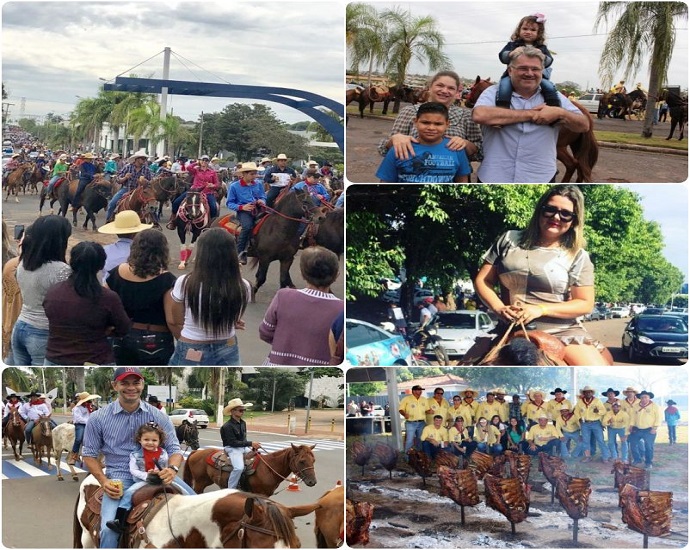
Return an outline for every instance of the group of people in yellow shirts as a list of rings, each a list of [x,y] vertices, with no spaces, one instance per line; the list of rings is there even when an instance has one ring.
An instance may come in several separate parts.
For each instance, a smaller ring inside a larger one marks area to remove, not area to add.
[[[491,454],[499,454],[508,449],[529,454],[544,452],[582,458],[582,462],[591,462],[598,446],[603,463],[619,458],[627,463],[629,453],[634,464],[652,468],[656,432],[662,421],[661,409],[652,401],[654,394],[648,391],[640,391],[630,386],[621,391],[610,388],[600,394],[604,399],[595,396],[596,390],[590,386],[583,387],[572,404],[566,396],[567,391],[557,387],[549,393],[554,397],[547,401],[545,391],[532,389],[526,393],[527,400],[522,402],[518,394],[513,395],[511,402],[507,401],[505,388],[496,388],[487,392],[485,400],[478,401],[479,392],[468,387],[450,401],[444,398],[444,388],[435,388],[431,397],[423,396],[424,388],[416,384],[407,396],[400,401],[399,412],[405,419],[405,453],[415,445],[434,458],[440,449],[468,458],[475,450]],[[604,439],[605,428],[609,440]],[[626,397],[619,399],[621,392]]]

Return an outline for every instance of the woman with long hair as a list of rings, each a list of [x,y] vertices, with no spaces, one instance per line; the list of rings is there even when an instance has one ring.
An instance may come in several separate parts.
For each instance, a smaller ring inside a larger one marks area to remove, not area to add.
[[[251,285],[241,277],[235,240],[233,236],[221,228],[213,228],[203,232],[197,241],[197,256],[192,272],[178,278],[171,292],[173,303],[167,314],[167,322],[177,339],[175,351],[168,365],[189,365],[210,366],[241,365],[236,333],[236,328],[243,329],[245,324],[241,319],[251,292]]]
[[[505,449],[517,452],[524,450],[524,429],[516,417],[512,416],[509,420],[505,432],[505,440],[506,442]]]
[[[112,291],[101,286],[99,275],[105,264],[106,254],[102,246],[94,242],[80,242],[71,250],[70,261],[72,272],[68,279],[55,285],[49,289],[44,300],[45,312],[49,322],[49,336],[46,349],[45,365],[82,365],[87,363],[96,365],[115,364],[112,348],[108,340],[108,336],[123,336],[129,329],[130,321],[118,295]]]
[[[118,294],[132,323],[129,333],[122,337],[113,339],[113,347],[117,364],[127,366],[150,365],[167,365],[174,351],[174,339],[166,320],[166,311],[172,308],[173,302],[170,292],[177,278],[167,270],[169,258],[169,249],[167,239],[159,230],[146,229],[136,234],[132,242],[128,261],[110,270],[106,283],[110,289]]]
[[[44,364],[49,324],[43,305],[43,301],[48,290],[54,285],[68,278],[71,272],[70,266],[65,262],[68,239],[71,234],[71,225],[63,216],[49,215],[38,219],[26,229],[16,274],[16,279],[20,289],[23,302],[21,310],[12,332],[11,343],[14,364],[18,366],[40,365]]]
[[[546,191],[538,201],[528,227],[522,231],[510,231],[500,236],[484,257],[484,262],[475,280],[476,291],[487,306],[495,312],[504,323],[516,322],[525,324],[536,321],[536,328],[558,337],[565,346],[565,360],[568,365],[606,365],[610,362],[600,353],[606,349],[587,332],[579,319],[594,308],[594,268],[585,247],[584,230],[585,217],[584,198],[578,187],[573,185],[557,185]],[[494,288],[497,284],[501,287],[500,297]]]

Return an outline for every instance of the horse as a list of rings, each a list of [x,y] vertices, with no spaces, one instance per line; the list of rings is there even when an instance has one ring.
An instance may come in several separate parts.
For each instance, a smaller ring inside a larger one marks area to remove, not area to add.
[[[105,179],[102,174],[96,174],[93,181],[86,188],[83,193],[82,205],[86,213],[86,217],[82,227],[86,231],[90,219],[93,231],[97,231],[96,220],[96,214],[102,209],[106,208],[110,200],[116,191],[116,184]]]
[[[685,126],[688,120],[688,102],[687,97],[684,98],[673,92],[668,92],[666,95],[666,101],[669,107],[669,112],[671,119],[671,126],[669,134],[666,140],[670,140],[672,138],[677,125],[679,129],[679,140],[683,140]]]
[[[138,213],[141,223],[153,224],[155,227],[161,229],[155,213],[155,208],[150,204],[157,201],[153,190],[150,184],[141,182],[132,190],[126,193],[118,202],[115,209],[114,214],[118,213],[125,210],[132,210]]]
[[[307,515],[318,507],[317,503],[295,506],[286,506],[259,495],[225,489],[201,495],[187,495],[160,493],[152,500],[145,499],[130,513],[131,529],[125,547],[145,547],[164,548],[169,547],[194,548],[299,548],[301,544],[296,533],[293,518]],[[97,548],[99,544],[100,520],[100,504],[98,497],[100,486],[93,476],[88,475],[82,483],[75,506],[73,521],[73,548]]]
[[[337,208],[327,212],[324,220],[317,224],[312,224],[316,231],[312,239],[309,239],[308,244],[319,245],[332,251],[340,257],[344,251],[344,208]]]
[[[357,88],[353,88],[346,90],[346,106],[350,104],[353,101],[358,100],[361,93],[364,88],[360,86],[355,87]]]
[[[181,194],[186,188],[186,182],[176,174],[165,171],[152,179],[151,184],[155,197],[159,204],[158,213],[158,218],[160,219],[163,207],[166,202],[171,202]]]
[[[31,172],[26,183],[29,189],[32,194],[39,194],[38,186],[39,182],[41,185],[45,179],[45,171],[36,164],[33,164]]]
[[[392,85],[394,86],[371,86],[362,90],[358,98],[359,106],[360,118],[363,118],[366,105],[368,104],[370,114],[373,114],[374,103],[379,102],[383,102],[383,106],[382,115],[386,115],[390,101],[403,101],[415,104],[417,101],[417,96],[414,89],[408,86]]]
[[[186,196],[178,208],[175,224],[177,234],[181,244],[179,269],[184,270],[192,255],[195,242],[201,233],[205,228],[209,227],[211,222],[209,205],[205,196],[201,191],[188,191]],[[190,232],[192,236],[190,246],[186,246],[186,234]]]
[[[255,473],[248,476],[243,476],[239,485],[245,490],[267,496],[271,496],[282,481],[286,481],[288,474],[293,473],[302,479],[308,487],[314,486],[317,482],[314,466],[315,458],[312,450],[315,446],[302,445],[298,446],[293,444],[287,448],[267,454],[257,454],[255,460]],[[210,485],[214,483],[222,487],[227,487],[229,472],[222,471],[208,461],[214,453],[223,452],[213,448],[193,451],[187,458],[184,470],[183,480],[200,494]]]
[[[5,427],[5,432],[10,442],[16,461],[20,461],[22,458],[22,452],[25,439],[25,433],[24,431],[26,423],[18,412],[18,407],[11,407],[9,404],[10,412],[8,421]]]
[[[185,443],[194,450],[198,450],[200,446],[199,441],[199,433],[196,421],[192,423],[185,418],[180,425],[176,427],[176,433],[179,443]]]
[[[25,173],[32,168],[32,164],[28,163],[24,163],[11,172],[7,177],[6,181],[7,193],[5,200],[6,202],[9,198],[10,194],[15,194],[15,202],[19,203],[18,194],[19,187],[22,187],[25,193],[24,177]]]
[[[51,463],[52,445],[52,429],[51,421],[49,416],[41,416],[35,423],[31,433],[32,439],[34,463],[39,466],[44,456],[47,457],[49,471],[52,467]]]
[[[604,93],[600,99],[598,114],[598,118],[603,118],[606,116],[613,118],[619,118],[627,121],[626,115],[632,117],[633,111],[633,105],[636,100],[643,101],[646,106],[646,96],[641,90],[636,89],[628,94]]]
[[[68,423],[61,423],[52,430],[52,444],[53,454],[56,462],[57,480],[62,481],[64,480],[61,470],[61,460],[63,451],[70,453],[73,447],[75,439],[75,428],[74,424]],[[68,466],[70,470],[73,481],[78,481],[78,476],[72,465],[68,462]]]
[[[315,512],[314,530],[317,543],[317,548],[336,548],[341,546],[345,538],[344,533],[345,530],[343,510],[345,502],[344,489],[342,485],[337,485],[336,487],[326,492],[317,502],[319,506]]]
[[[281,288],[294,286],[290,276],[290,269],[300,245],[298,230],[301,223],[312,223],[319,220],[322,216],[321,207],[314,206],[311,195],[305,190],[289,190],[277,199],[273,209],[267,209],[269,214],[259,221],[253,230],[252,237],[248,251],[248,255],[253,257],[250,263],[251,268],[258,266],[256,273],[256,280],[252,288],[252,301],[254,301],[256,292],[265,283],[269,264],[275,260],[280,261],[280,282]]]
[[[577,182],[592,182],[592,171],[598,160],[599,147],[594,132],[594,122],[587,109],[575,101],[571,101],[587,118],[589,127],[587,131],[582,133],[576,133],[564,127],[560,128],[556,147],[557,159],[563,163],[565,170],[562,182],[570,182],[573,173],[577,172]],[[478,75],[466,100],[466,107],[473,107],[481,94],[485,89],[494,84],[490,79],[481,79]]]

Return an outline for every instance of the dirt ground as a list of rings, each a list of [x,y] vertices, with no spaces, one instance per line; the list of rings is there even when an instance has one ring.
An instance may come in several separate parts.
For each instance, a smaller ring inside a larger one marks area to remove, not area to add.
[[[593,171],[594,182],[603,183],[624,183],[629,182],[660,183],[683,182],[688,178],[688,155],[663,154],[656,152],[646,152],[600,147],[599,160]],[[376,148],[381,139],[388,136],[393,121],[366,117],[362,119],[355,116],[349,116],[347,125],[346,154],[346,178],[352,183],[367,183],[378,182],[375,173],[381,160]],[[613,131],[639,131],[642,121],[622,121],[606,120],[595,122],[595,127],[606,125],[605,129]],[[564,174],[564,167],[559,163],[559,174]],[[662,122],[663,129],[663,133],[669,131]],[[479,163],[473,163],[475,173]]]
[[[577,459],[567,459],[567,474],[577,477],[589,477],[592,481],[588,516],[578,521],[578,542],[573,542],[573,522],[557,500],[551,505],[551,487],[539,470],[537,458],[533,458],[528,483],[532,486],[529,514],[525,521],[516,525],[516,535],[511,534],[511,525],[504,516],[485,505],[483,482],[479,482],[480,504],[465,508],[466,524],[461,528],[461,508],[449,498],[439,496],[439,482],[436,476],[427,479],[425,488],[421,478],[400,458],[391,480],[374,456],[366,466],[364,474],[348,455],[348,477],[347,494],[349,499],[369,502],[375,505],[370,532],[369,547],[378,548],[642,548],[643,535],[631,530],[623,522],[610,464],[598,462],[583,464]],[[657,444],[654,469],[650,471],[650,486],[651,490],[674,491],[671,535],[661,538],[649,537],[649,548],[681,548],[688,544],[687,445],[667,446]]]

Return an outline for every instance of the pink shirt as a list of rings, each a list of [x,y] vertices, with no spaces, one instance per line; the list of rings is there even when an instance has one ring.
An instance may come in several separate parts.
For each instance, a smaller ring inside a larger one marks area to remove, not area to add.
[[[191,164],[187,170],[194,178],[191,190],[198,191],[202,191],[206,194],[212,194],[220,186],[217,174],[213,169],[209,168],[205,170],[201,170],[197,164]]]

